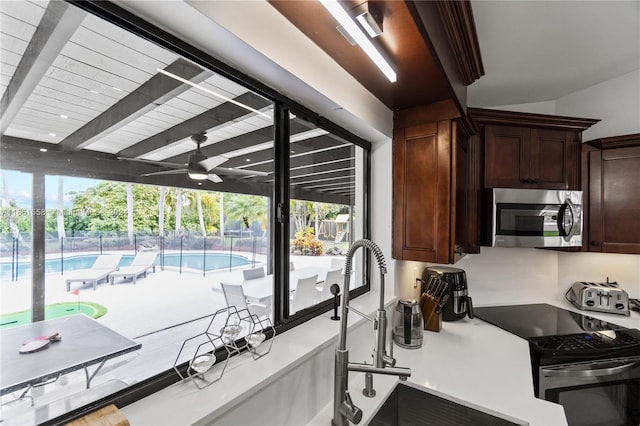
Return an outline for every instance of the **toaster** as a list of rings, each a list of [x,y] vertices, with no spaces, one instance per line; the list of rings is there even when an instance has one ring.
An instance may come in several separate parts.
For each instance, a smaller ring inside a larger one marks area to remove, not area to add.
[[[626,315],[630,316],[629,305],[629,298],[627,292],[617,287],[617,282],[605,282],[607,283],[584,282],[574,282],[564,297],[578,308],[584,310]]]

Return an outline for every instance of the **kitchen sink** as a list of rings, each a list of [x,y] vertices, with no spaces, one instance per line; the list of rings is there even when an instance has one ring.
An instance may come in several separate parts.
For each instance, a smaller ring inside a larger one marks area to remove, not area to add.
[[[414,425],[455,426],[467,425],[480,426],[527,425],[527,422],[517,420],[488,410],[484,411],[480,408],[473,408],[467,403],[457,402],[452,398],[440,396],[434,391],[409,383],[398,383],[395,388],[375,414],[368,425],[373,426],[393,426]]]

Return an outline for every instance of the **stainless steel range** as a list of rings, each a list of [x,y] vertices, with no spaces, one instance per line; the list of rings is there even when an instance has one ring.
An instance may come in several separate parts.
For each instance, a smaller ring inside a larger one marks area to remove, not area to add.
[[[537,397],[563,405],[569,425],[590,425],[615,426],[640,425],[640,331],[623,327],[601,320],[546,304],[532,304],[476,308],[475,313],[477,317],[528,340],[530,347],[534,387]]]

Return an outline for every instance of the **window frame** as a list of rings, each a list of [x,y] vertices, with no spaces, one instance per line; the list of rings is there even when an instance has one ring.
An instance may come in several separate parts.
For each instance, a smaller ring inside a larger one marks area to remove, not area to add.
[[[289,315],[289,212],[289,142],[289,112],[363,149],[364,158],[363,207],[363,238],[371,238],[371,197],[369,192],[371,180],[371,142],[361,138],[248,75],[230,66],[140,17],[109,1],[101,0],[64,0],[71,4],[140,37],[158,45],[255,92],[274,103],[274,186],[272,196],[270,232],[270,248],[273,254],[271,262],[275,277],[274,281],[283,285],[274,287],[274,323],[277,334],[286,331],[332,309],[334,303],[329,299],[293,315]],[[43,424],[58,424],[70,421],[109,404],[115,404],[120,407],[128,405],[169,386],[181,380],[169,365],[165,371],[112,394],[50,420]],[[370,257],[367,252],[364,259],[363,285],[349,292],[351,299],[370,291]],[[216,351],[216,358],[224,359],[222,351]],[[177,366],[182,371],[186,371],[188,365]]]

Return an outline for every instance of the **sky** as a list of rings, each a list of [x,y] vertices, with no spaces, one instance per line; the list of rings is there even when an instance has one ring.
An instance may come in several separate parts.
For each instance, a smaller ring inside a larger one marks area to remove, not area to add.
[[[2,170],[3,176],[6,176],[6,184],[10,201],[14,199],[19,207],[27,208],[31,208],[32,181],[31,174],[8,170]],[[65,197],[64,207],[69,208],[72,206],[71,197],[67,195],[70,192],[76,192],[84,190],[101,182],[100,180],[65,176],[63,181]],[[45,208],[57,208],[58,184],[58,176],[45,176]],[[0,197],[4,197],[4,179],[0,179]]]

